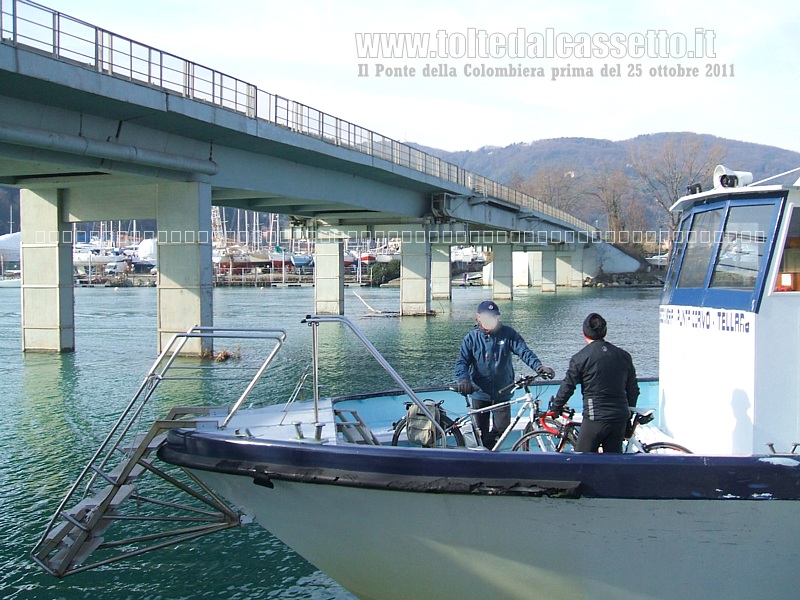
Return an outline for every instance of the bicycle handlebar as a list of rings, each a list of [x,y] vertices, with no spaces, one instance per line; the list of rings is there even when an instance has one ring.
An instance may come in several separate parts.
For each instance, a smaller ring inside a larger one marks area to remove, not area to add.
[[[521,389],[530,385],[537,379],[541,378],[543,379],[545,378],[543,374],[536,373],[519,377],[515,382],[501,389],[500,389],[498,393],[504,393],[511,390],[517,389]]]
[[[497,391],[501,394],[512,390],[525,388],[532,384],[536,379],[549,379],[544,374],[537,373],[519,377],[516,381]],[[450,391],[461,393],[457,386],[452,385],[447,388]],[[462,394],[466,397],[468,394]]]

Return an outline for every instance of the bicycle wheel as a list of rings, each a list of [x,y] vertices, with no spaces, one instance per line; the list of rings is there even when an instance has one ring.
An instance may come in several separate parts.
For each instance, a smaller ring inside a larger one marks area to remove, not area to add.
[[[656,442],[649,444],[642,444],[642,447],[645,453],[664,454],[693,454],[690,450],[676,443],[668,442]]]
[[[446,447],[450,448],[455,447],[464,447],[463,435],[459,429],[454,427],[454,421],[445,415],[440,415],[440,425],[445,430],[446,436]],[[407,417],[403,417],[397,424],[391,442],[393,446],[404,445],[417,447],[418,445],[408,439],[407,435],[402,435],[406,431],[407,423]],[[437,436],[436,447],[442,447],[441,438]]]
[[[543,429],[537,429],[524,435],[516,442],[512,448],[513,451],[544,452],[557,452],[561,440],[560,436],[551,433]]]

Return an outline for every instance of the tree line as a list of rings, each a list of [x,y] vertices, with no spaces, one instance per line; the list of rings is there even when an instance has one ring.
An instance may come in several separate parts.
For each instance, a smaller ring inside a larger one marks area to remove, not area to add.
[[[708,147],[697,137],[684,137],[667,140],[655,147],[640,146],[631,148],[626,163],[603,161],[591,168],[582,170],[567,159],[539,166],[532,176],[525,178],[513,173],[509,185],[555,207],[570,213],[610,233],[614,240],[628,239],[635,240],[635,236],[620,236],[622,232],[638,232],[658,230],[673,232],[677,229],[680,216],[668,210],[678,199],[686,194],[688,186],[699,182],[704,190],[710,188],[713,169],[725,159],[725,148],[720,144]]]

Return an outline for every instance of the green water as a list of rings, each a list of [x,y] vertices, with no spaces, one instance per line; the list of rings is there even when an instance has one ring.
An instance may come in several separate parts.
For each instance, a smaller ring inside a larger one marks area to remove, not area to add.
[[[192,598],[259,599],[275,598],[350,599],[349,594],[262,529],[252,524],[59,581],[39,571],[27,556],[64,493],[137,388],[156,355],[156,289],[76,288],[76,353],[64,355],[23,354],[20,349],[20,289],[0,288],[0,436],[3,440],[0,468],[0,525],[4,534],[0,552],[0,598],[41,598],[185,599]],[[534,290],[516,290],[514,302],[498,302],[503,321],[515,327],[544,362],[562,376],[571,355],[583,346],[580,324],[588,312],[599,311],[609,321],[609,340],[631,351],[640,376],[657,376],[659,290],[585,289],[544,295]],[[433,302],[439,315],[427,318],[374,315],[347,289],[345,311],[412,386],[449,385],[460,340],[473,323],[475,306],[490,295],[490,289],[457,288],[452,302]],[[217,289],[214,293],[215,325],[235,327],[281,327],[288,331],[288,341],[267,374],[266,402],[284,402],[310,358],[310,328],[299,321],[313,308],[313,289]],[[396,388],[351,337],[334,325],[322,325],[321,334],[323,393],[334,394]],[[399,308],[398,289],[357,289],[372,308],[389,313]]]

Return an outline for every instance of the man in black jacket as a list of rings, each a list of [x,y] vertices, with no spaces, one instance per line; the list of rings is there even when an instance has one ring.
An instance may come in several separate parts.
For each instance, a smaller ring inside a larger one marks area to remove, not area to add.
[[[630,416],[630,408],[635,407],[640,392],[637,383],[635,370],[630,353],[605,341],[608,326],[601,315],[592,312],[583,322],[583,335],[588,345],[571,358],[567,373],[552,403],[551,410],[559,415],[579,383],[582,387],[583,401],[583,417],[576,448],[577,452],[597,452],[601,446],[604,453],[621,453],[626,425]]]

